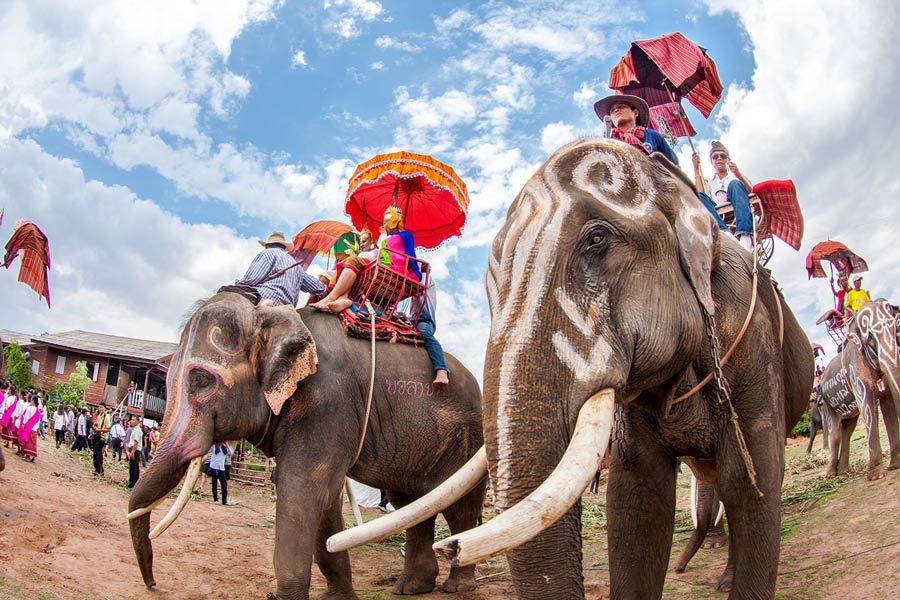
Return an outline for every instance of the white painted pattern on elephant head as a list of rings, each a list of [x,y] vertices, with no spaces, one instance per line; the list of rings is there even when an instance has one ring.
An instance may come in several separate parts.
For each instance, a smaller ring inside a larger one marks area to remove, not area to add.
[[[526,185],[517,201],[518,205],[506,230],[499,257],[493,248],[489,262],[486,285],[492,318],[491,340],[503,339],[503,346],[498,377],[497,404],[497,478],[508,482],[511,457],[513,453],[509,427],[516,395],[517,370],[520,350],[527,348],[538,320],[537,316],[545,299],[558,255],[559,240],[572,205],[570,192],[560,182],[560,170],[568,165],[562,160],[584,147],[584,153],[573,168],[571,183],[617,213],[631,219],[639,219],[649,212],[654,192],[652,182],[634,158],[622,156],[621,148],[604,140],[579,140],[558,151]],[[557,355],[579,380],[596,371],[612,350],[601,336],[595,336],[591,320],[581,316],[576,303],[560,288],[553,295],[590,346],[580,351],[560,330],[552,336]],[[630,207],[611,199],[625,194],[629,176],[634,178],[641,193]],[[499,507],[507,506],[504,488],[498,486],[496,502]],[[590,176],[598,165],[604,166],[609,179]],[[607,294],[596,300],[602,303],[609,302]]]
[[[877,345],[878,358],[882,373],[890,379],[892,384],[891,389],[898,390],[898,383],[895,378],[894,372],[900,364],[900,349],[898,349],[897,335],[899,322],[888,307],[888,303],[884,300],[877,300],[863,305],[857,313],[855,319],[862,339],[855,340],[861,350],[863,342],[871,335],[875,338]]]

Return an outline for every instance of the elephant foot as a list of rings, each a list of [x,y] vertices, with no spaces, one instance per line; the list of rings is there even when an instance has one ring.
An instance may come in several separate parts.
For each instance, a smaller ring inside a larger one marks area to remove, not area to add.
[[[475,580],[474,569],[471,573],[459,574],[452,571],[448,577],[443,583],[440,590],[445,593],[450,593],[465,592],[474,590],[477,585]]]
[[[434,591],[435,587],[435,577],[422,578],[405,574],[398,579],[393,588],[392,593],[396,595],[408,595],[428,593]]]
[[[887,470],[891,471],[900,468],[900,456],[895,457],[893,456],[892,455],[889,465],[887,466]]]
[[[705,549],[713,549],[722,547],[727,544],[727,534],[723,531],[720,531],[708,534],[702,547]]]
[[[717,583],[717,591],[726,592],[731,591],[733,583],[733,579],[734,575],[732,566],[728,565],[720,577]]]
[[[875,467],[868,469],[867,474],[867,480],[870,481],[877,480],[885,477],[884,467],[880,464]]]

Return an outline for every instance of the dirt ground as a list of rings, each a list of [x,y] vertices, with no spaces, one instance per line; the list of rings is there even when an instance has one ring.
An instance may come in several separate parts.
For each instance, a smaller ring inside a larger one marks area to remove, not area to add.
[[[262,598],[275,587],[272,560],[274,537],[274,503],[269,492],[248,486],[232,484],[229,495],[238,503],[231,506],[213,505],[209,491],[191,501],[177,522],[154,544],[156,588],[152,593],[143,586],[131,547],[125,516],[128,496],[126,467],[108,460],[106,478],[93,477],[88,453],[78,456],[54,448],[50,440],[40,443],[37,463],[26,463],[6,450],[7,469],[0,474],[0,598],[18,599],[133,598]],[[892,472],[880,481],[868,482],[864,478],[862,430],[854,435],[854,471],[848,477],[826,480],[821,477],[826,457],[819,444],[811,457],[803,457],[806,439],[790,442],[785,482],[782,557],[777,597],[788,599],[895,597],[900,575],[893,566],[900,562],[900,473]],[[402,566],[402,535],[351,552],[355,587],[362,600],[393,599],[390,589]],[[589,598],[606,598],[608,581],[603,493],[584,496],[585,582]],[[726,559],[726,549],[701,550],[683,574],[669,573],[664,598],[725,598],[713,588]],[[489,600],[515,597],[505,560],[501,557],[478,566],[479,589],[457,596],[462,600]],[[679,477],[679,499],[673,555],[678,555],[691,531],[688,504],[689,477]],[[324,580],[314,567],[313,597],[324,589]],[[363,509],[365,520],[377,517],[377,511]],[[419,598],[447,597],[435,591]],[[440,582],[449,568],[442,562]],[[154,523],[165,514],[156,509]],[[345,515],[350,522],[350,508],[345,505]],[[439,535],[447,535],[446,527],[439,527]]]

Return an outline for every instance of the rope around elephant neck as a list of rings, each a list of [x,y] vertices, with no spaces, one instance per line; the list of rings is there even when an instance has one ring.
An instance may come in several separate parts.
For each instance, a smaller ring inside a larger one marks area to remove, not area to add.
[[[351,469],[356,463],[361,453],[363,447],[370,415],[372,401],[374,388],[376,357],[376,339],[375,316],[375,309],[367,298],[365,304],[370,316],[371,334],[371,361],[369,390],[366,405],[365,417],[358,447],[353,461],[350,466]]]

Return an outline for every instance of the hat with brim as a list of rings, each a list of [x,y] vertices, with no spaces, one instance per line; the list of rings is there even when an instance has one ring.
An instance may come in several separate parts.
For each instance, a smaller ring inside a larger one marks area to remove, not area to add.
[[[270,234],[267,240],[258,240],[261,246],[265,247],[271,244],[277,244],[282,246],[286,250],[291,247],[290,243],[286,241],[283,232],[275,231]]]
[[[854,276],[852,280],[854,283],[858,281],[862,281],[863,277],[860,275]]]
[[[624,94],[616,94],[604,98],[598,101],[594,105],[594,109],[598,117],[603,121],[605,116],[609,115],[611,109],[614,104],[621,103],[626,104],[639,112],[636,122],[636,126],[647,126],[649,122],[650,109],[648,104],[641,98],[637,96]]]

